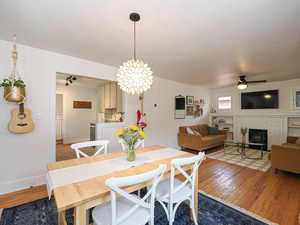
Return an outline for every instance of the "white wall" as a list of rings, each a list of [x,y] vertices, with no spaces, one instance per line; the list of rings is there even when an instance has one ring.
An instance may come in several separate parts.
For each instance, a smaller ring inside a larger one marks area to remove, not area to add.
[[[217,96],[232,96],[233,103],[231,112],[229,113],[236,114],[274,114],[295,113],[299,113],[300,111],[293,108],[293,89],[298,88],[299,90],[300,84],[300,79],[294,79],[296,80],[291,80],[274,82],[270,82],[258,84],[250,84],[247,89],[243,91],[246,92],[270,90],[279,89],[279,109],[259,109],[245,110],[241,110],[241,91],[234,87],[226,88],[212,89],[211,94],[212,106],[217,110]]]
[[[28,187],[29,186],[40,184],[45,182],[44,176],[47,170],[47,164],[55,160],[55,125],[56,73],[58,72],[74,74],[110,80],[115,80],[116,68],[109,66],[85,60],[25,46],[18,46],[19,56],[19,69],[27,85],[27,99],[26,106],[32,110],[33,114],[33,119],[36,125],[35,129],[32,133],[20,135],[11,134],[6,128],[10,118],[10,110],[17,105],[5,102],[2,98],[0,102],[1,113],[0,120],[0,139],[1,143],[0,174],[0,194]],[[206,98],[209,102],[208,90],[193,86],[186,85],[162,79],[155,77],[153,88],[145,95],[145,110],[148,115],[148,119],[149,127],[146,131],[149,136],[148,143],[176,146],[178,126],[184,124],[193,124],[201,121],[192,119],[180,120],[174,120],[174,97],[179,94],[193,95]],[[1,79],[10,73],[11,65],[10,59],[11,47],[11,43],[4,41],[0,41],[0,56],[1,60],[0,73]],[[131,124],[136,122],[136,110],[139,108],[137,96],[125,96],[126,123]],[[158,108],[154,108],[154,103],[158,104]],[[0,95],[4,95],[1,87]],[[207,118],[203,116],[202,120],[205,121]]]
[[[285,81],[262,83],[263,84],[250,85],[244,92],[271,90],[278,89],[279,91],[279,109],[263,109],[241,110],[241,92],[235,87],[215,89],[211,89],[211,96],[212,106],[217,110],[217,98],[221,96],[232,96],[232,110],[226,112],[218,111],[218,115],[233,115],[233,124],[234,140],[241,140],[240,127],[246,127],[256,129],[268,129],[268,146],[270,150],[273,144],[281,144],[286,142],[286,136],[291,135],[291,131],[288,127],[288,116],[300,116],[300,110],[295,110],[293,103],[293,92],[295,89],[300,87],[300,79],[299,79]],[[298,128],[296,132],[299,132]]]
[[[90,138],[89,123],[96,123],[97,109],[97,89],[92,87],[84,86],[79,86],[75,84],[67,86],[61,84],[57,84],[56,89],[57,93],[63,94],[63,143],[68,144],[77,142],[88,141]],[[73,109],[73,101],[88,101],[92,102],[92,109]]]
[[[18,65],[21,73],[27,85],[27,99],[26,106],[32,110],[33,114],[33,119],[36,126],[35,130],[31,133],[19,135],[12,134],[6,129],[10,118],[10,110],[17,106],[12,103],[7,103],[1,97],[0,104],[1,113],[0,120],[0,140],[1,144],[0,173],[0,193],[8,192],[45,182],[44,177],[49,162],[55,161],[55,118],[56,72],[62,72],[111,80],[115,78],[116,69],[112,67],[68,56],[58,54],[25,46],[18,46],[19,58]],[[10,74],[11,66],[11,43],[4,41],[0,41],[0,56],[1,60],[0,73],[1,79]],[[3,88],[0,88],[0,96],[3,96]]]
[[[178,127],[184,125],[208,122],[209,98],[209,90],[204,88],[200,88],[196,86],[187,85],[179,83],[172,81],[156,78],[154,83],[152,87],[145,95],[145,110],[147,117],[147,121],[149,125],[145,131],[149,134],[149,137],[145,144],[154,144],[158,143],[162,145],[173,147],[178,147],[177,140]],[[193,96],[197,99],[205,99],[206,104],[204,110],[204,115],[196,119],[192,118],[180,119],[174,119],[175,105],[175,96],[180,95],[180,94],[184,96]],[[154,104],[157,104],[157,107],[154,107]]]
[[[60,115],[63,114],[63,95],[61,94],[56,94],[56,115]]]

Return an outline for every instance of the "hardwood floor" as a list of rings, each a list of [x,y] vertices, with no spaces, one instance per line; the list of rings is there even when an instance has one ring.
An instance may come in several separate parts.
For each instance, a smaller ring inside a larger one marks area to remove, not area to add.
[[[268,172],[263,172],[256,170],[231,164],[217,160],[211,159],[207,159],[201,166],[199,173],[199,189],[211,195],[245,209],[262,217],[282,225],[299,225],[300,203],[300,175],[293,174],[282,172],[275,174],[271,168]]]
[[[59,161],[71,159],[75,159],[76,157],[76,155],[73,149],[72,150],[69,144],[57,144],[56,147],[56,161]],[[88,148],[81,148],[81,151],[87,154],[88,155],[93,155],[95,153],[95,149],[91,147],[86,147]]]
[[[39,185],[41,186],[37,186],[11,193],[0,195],[0,208],[9,208],[24,204],[29,202],[44,198],[49,196],[48,195],[46,185]]]
[[[264,172],[231,164],[217,160],[211,159],[207,159],[202,164],[199,171],[199,189],[211,195],[245,209],[262,217],[282,225],[300,225],[299,219],[300,207],[300,175],[281,172],[276,174],[271,170]],[[46,186],[41,186],[5,195],[0,195],[0,208],[6,208],[21,204],[41,198],[47,197]]]

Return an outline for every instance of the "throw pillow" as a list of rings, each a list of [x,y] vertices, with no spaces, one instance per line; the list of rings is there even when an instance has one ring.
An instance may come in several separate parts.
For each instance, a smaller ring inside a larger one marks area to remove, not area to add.
[[[300,139],[299,137],[296,141],[296,145],[299,146],[300,146]]]
[[[191,135],[195,135],[192,129],[188,127],[186,129],[187,133]]]
[[[208,135],[218,135],[219,133],[219,132],[218,128],[214,127],[208,127]]]
[[[200,132],[194,129],[192,129],[195,135],[200,136],[201,136]]]

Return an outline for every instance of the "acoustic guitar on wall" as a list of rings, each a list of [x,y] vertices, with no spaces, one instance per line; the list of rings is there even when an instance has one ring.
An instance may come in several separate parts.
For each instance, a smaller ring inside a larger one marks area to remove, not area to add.
[[[28,133],[32,131],[35,128],[34,123],[31,117],[31,112],[29,109],[25,108],[24,107],[24,103],[20,103],[18,108],[12,110],[12,117],[9,123],[9,125],[8,127],[10,132],[18,134]]]

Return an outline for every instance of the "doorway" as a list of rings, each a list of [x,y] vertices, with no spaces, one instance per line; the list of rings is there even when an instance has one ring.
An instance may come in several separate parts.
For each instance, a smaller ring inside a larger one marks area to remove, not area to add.
[[[116,122],[122,122],[124,117],[123,106],[123,95],[116,82],[113,81],[86,77],[78,75],[62,73],[57,73],[56,78],[56,159],[58,161],[73,159],[77,157],[73,149],[71,149],[70,144],[102,139],[103,134],[102,130],[97,133],[97,128],[101,127],[106,123],[111,123],[115,126]],[[92,155],[95,151],[92,147],[85,149],[80,149],[88,155]],[[110,133],[106,135],[115,137],[115,136]],[[119,144],[117,140],[115,144]]]

